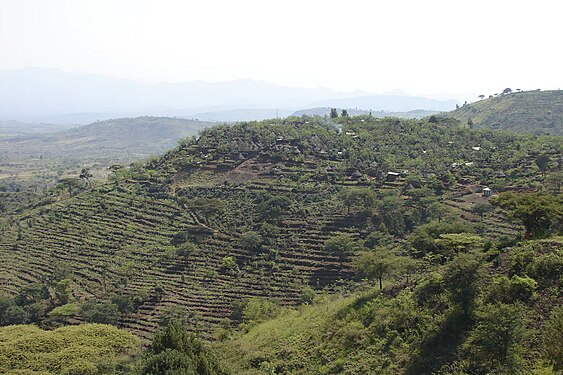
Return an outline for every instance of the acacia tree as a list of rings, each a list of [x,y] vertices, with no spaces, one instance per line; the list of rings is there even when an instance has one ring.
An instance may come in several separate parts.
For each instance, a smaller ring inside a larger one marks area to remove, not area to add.
[[[529,237],[536,237],[545,235],[551,232],[560,232],[563,218],[563,197],[539,192],[535,193],[520,193],[508,192],[500,195],[490,202],[493,204],[509,210],[514,218],[520,220],[526,229],[526,235]]]
[[[354,241],[348,236],[344,235],[338,235],[328,239],[325,243],[325,251],[328,253],[337,257],[340,263],[340,268],[342,268],[344,261],[348,255],[354,252],[356,245]]]
[[[480,216],[481,220],[483,218],[484,214],[485,214],[489,212],[494,208],[488,203],[477,203],[472,207],[471,212],[475,214]]]
[[[535,163],[542,175],[542,177],[545,177],[545,172],[547,171],[550,161],[550,159],[548,155],[544,154],[535,159]]]
[[[379,283],[379,288],[381,291],[383,279],[394,273],[397,259],[396,255],[393,255],[389,248],[380,248],[373,251],[361,251],[356,257],[353,262],[353,267],[356,273],[370,280],[377,280]]]
[[[349,188],[341,191],[338,195],[339,198],[347,208],[348,215],[350,213],[350,209],[355,206],[359,206],[364,213],[370,213],[375,206],[376,200],[376,196],[375,192],[370,189],[366,188],[359,189]]]
[[[185,205],[190,209],[206,216],[212,216],[223,212],[226,208],[226,204],[219,199],[201,197],[197,197],[192,199],[185,201]]]
[[[93,176],[89,168],[83,168],[79,176],[80,180],[85,181],[87,186],[90,186],[90,178],[94,177]]]
[[[59,180],[59,182],[67,187],[69,194],[72,198],[74,191],[80,187],[79,179],[73,177],[70,177]]]

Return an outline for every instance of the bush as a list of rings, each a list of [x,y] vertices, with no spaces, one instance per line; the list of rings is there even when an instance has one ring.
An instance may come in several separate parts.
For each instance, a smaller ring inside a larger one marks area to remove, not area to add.
[[[163,309],[161,314],[159,318],[159,327],[164,328],[170,325],[181,325],[185,327],[193,327],[197,328],[198,324],[199,316],[194,312],[189,310],[183,306],[168,306]]]
[[[477,321],[466,342],[466,347],[470,354],[472,362],[471,361],[472,372],[495,373],[501,372],[516,373],[520,371],[522,346],[526,332],[524,327],[523,308],[519,305],[496,303],[483,306],[476,313]]]
[[[313,304],[316,298],[316,293],[314,289],[310,287],[307,287],[301,290],[301,296],[300,300],[302,304],[306,304],[311,305]]]
[[[481,275],[481,261],[480,257],[470,254],[461,254],[449,263],[444,270],[444,277],[443,281],[445,289],[450,291],[452,301],[458,305],[466,313],[471,311],[474,306],[476,296],[479,290],[479,282]]]
[[[4,316],[5,311],[10,307],[15,305],[15,303],[13,299],[8,297],[2,296],[0,296],[0,325],[5,325],[3,316]]]
[[[68,326],[49,331],[44,331],[33,325],[23,326],[13,326],[0,328],[0,373],[23,374],[65,374],[72,375],[117,373],[115,368],[122,367],[130,360],[128,356],[135,353],[138,349],[140,340],[130,333],[111,326],[95,324],[82,324],[77,326]],[[111,368],[111,371],[103,371],[102,368]]]
[[[116,305],[121,314],[126,314],[134,311],[135,309],[133,302],[130,296],[124,295],[119,295],[112,297],[111,302]]]
[[[180,351],[173,349],[165,349],[165,350],[149,357],[145,360],[141,372],[142,375],[174,374],[181,375],[198,375],[195,365],[190,357],[186,354]]]
[[[216,375],[225,373],[220,367],[212,351],[197,338],[192,334],[188,332],[185,326],[177,323],[172,323],[155,334],[149,350],[151,354],[144,362],[141,374],[149,374],[153,375],[166,374],[172,374]]]
[[[526,275],[532,277],[543,287],[552,283],[558,282],[563,274],[563,255],[556,251],[555,252],[538,255],[534,250],[533,243],[529,245],[516,247],[513,251],[510,258],[511,262],[511,274]]]
[[[31,285],[24,287],[20,292],[15,298],[16,305],[23,306],[33,304],[49,298],[49,293],[48,289],[45,285],[41,284],[31,284]]]
[[[513,303],[517,301],[527,302],[535,296],[535,291],[537,287],[537,283],[534,279],[527,277],[522,277],[515,275],[510,278],[504,276],[496,277],[491,284],[488,297],[491,302]]]
[[[30,317],[26,310],[20,306],[14,305],[7,308],[2,315],[2,325],[9,325],[24,324],[28,322]]]
[[[245,322],[257,322],[273,318],[277,316],[279,312],[279,306],[275,303],[271,301],[265,299],[257,298],[250,298],[247,302],[242,312],[242,315]]]
[[[262,237],[257,232],[253,231],[249,231],[242,234],[239,240],[239,243],[242,248],[248,250],[255,252],[259,251],[261,247],[262,241]]]
[[[197,247],[194,243],[190,242],[186,242],[179,244],[176,249],[176,254],[177,256],[182,258],[185,262],[187,262],[190,256],[194,253],[198,251]]]
[[[530,274],[534,276],[542,284],[558,283],[563,275],[563,255],[560,253],[554,253],[552,254],[546,254],[537,258],[531,266],[529,270]]]
[[[366,238],[364,244],[367,248],[375,249],[376,247],[385,246],[389,245],[393,243],[393,237],[390,235],[386,233],[378,231],[372,231]]]
[[[419,306],[435,306],[444,290],[443,279],[443,275],[437,272],[435,272],[428,275],[416,288],[414,292],[414,297],[417,302]]]
[[[563,365],[563,307],[559,306],[552,311],[549,319],[545,324],[542,330],[542,334],[544,342],[545,353],[548,359],[553,365],[555,371],[563,371]]]
[[[49,318],[58,321],[65,321],[69,318],[76,316],[80,311],[80,307],[76,304],[67,304],[55,308],[49,312]]]
[[[530,267],[534,262],[535,258],[535,254],[532,248],[528,246],[519,246],[513,249],[510,257],[511,265],[511,273],[516,274],[525,275],[529,273]]]
[[[227,273],[234,274],[238,273],[238,266],[234,257],[230,256],[226,256],[222,259],[221,264],[221,268],[227,272]]]
[[[92,302],[88,301],[83,304],[80,310],[80,314],[85,321],[92,323],[112,324],[113,325],[117,324],[121,316],[118,306],[113,303],[100,303]]]

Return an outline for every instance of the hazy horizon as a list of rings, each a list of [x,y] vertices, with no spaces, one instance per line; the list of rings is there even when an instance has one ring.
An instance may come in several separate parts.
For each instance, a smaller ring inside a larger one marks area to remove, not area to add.
[[[71,73],[51,68],[23,68],[12,70],[0,70],[0,120],[17,120],[35,123],[39,122],[84,124],[99,120],[122,117],[134,117],[146,115],[233,121],[271,118],[279,115],[284,117],[298,110],[322,107],[353,108],[389,112],[406,112],[415,110],[446,111],[453,110],[458,103],[454,100],[439,100],[416,96],[407,96],[400,92],[381,95],[358,91],[343,92],[320,88],[312,89],[288,87],[261,81],[247,80],[236,80],[211,83],[200,80],[175,83],[150,84],[96,74]]]
[[[52,68],[70,72],[96,74],[144,83],[219,82],[245,79],[268,82],[286,87],[327,88],[335,91],[381,93],[403,90],[411,95],[439,98],[472,99],[479,94],[494,94],[506,87],[525,89],[559,89],[563,84],[559,68],[563,62],[558,46],[560,4],[548,1],[528,3],[474,1],[470,3],[401,1],[382,4],[355,0],[344,3],[333,1],[286,2],[279,4],[251,1],[232,2],[224,1],[194,2],[172,1],[48,1],[30,0],[14,1],[0,0],[0,47],[4,52],[0,66],[1,70],[31,67]]]

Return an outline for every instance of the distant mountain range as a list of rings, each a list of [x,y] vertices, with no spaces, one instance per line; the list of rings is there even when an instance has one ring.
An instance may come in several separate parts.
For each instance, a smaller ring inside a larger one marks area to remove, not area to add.
[[[71,73],[53,69],[35,68],[0,71],[0,120],[17,120],[36,123],[41,122],[87,124],[97,120],[121,117],[134,117],[145,115],[191,118],[213,121],[232,121],[262,119],[275,117],[277,112],[280,117],[289,115],[297,110],[318,107],[356,108],[366,110],[400,112],[419,110],[445,111],[454,109],[457,102],[453,100],[440,100],[404,95],[400,93],[378,95],[361,91],[351,92],[339,92],[324,88],[313,89],[285,87],[261,81],[241,80],[212,83],[199,81],[176,83],[146,84],[99,75]]]
[[[59,123],[27,123],[13,120],[11,121],[0,121],[0,138],[23,136],[33,134],[46,134],[69,129],[77,126],[78,125]]]
[[[563,91],[559,90],[537,91],[515,92],[484,99],[461,107],[447,114],[465,123],[470,123],[474,126],[521,133],[563,135]]]

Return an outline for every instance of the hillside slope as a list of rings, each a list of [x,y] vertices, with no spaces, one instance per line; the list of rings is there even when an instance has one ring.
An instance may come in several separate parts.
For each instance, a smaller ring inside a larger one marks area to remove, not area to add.
[[[0,138],[0,155],[9,158],[31,156],[77,158],[108,157],[144,157],[160,153],[175,146],[178,140],[195,134],[203,128],[211,126],[213,123],[173,118],[146,117],[129,118],[100,121],[91,124],[49,134],[24,135],[15,137]]]
[[[343,132],[321,118],[274,120],[205,129],[199,139],[187,139],[175,149],[143,165],[117,171],[109,182],[99,186],[86,186],[70,195],[57,190],[26,212],[5,217],[0,222],[0,283],[2,292],[16,295],[21,288],[32,283],[58,281],[61,277],[72,279],[72,299],[106,301],[123,294],[136,301],[138,309],[122,316],[121,325],[142,336],[150,336],[167,310],[177,305],[187,310],[199,329],[210,333],[213,324],[231,316],[236,303],[252,297],[268,298],[284,305],[298,304],[305,287],[336,289],[351,274],[350,254],[340,257],[325,251],[325,242],[338,234],[364,240],[371,232],[378,232],[400,244],[413,229],[432,217],[426,210],[427,201],[443,202],[441,212],[453,211],[464,220],[479,226],[485,235],[493,238],[520,235],[523,228],[505,223],[501,212],[491,212],[481,219],[470,213],[473,203],[484,201],[477,189],[484,184],[523,190],[542,178],[533,161],[543,152],[551,156],[548,172],[556,168],[555,157],[560,151],[560,138],[535,139],[457,127],[452,119],[435,125],[426,121],[358,118],[343,119]],[[337,193],[346,188],[369,188],[377,195],[377,203],[373,215],[345,206]],[[397,178],[385,179],[386,171],[407,171]]]
[[[495,374],[528,374],[533,373],[560,374],[549,368],[547,357],[561,365],[560,349],[546,349],[547,344],[561,345],[549,339],[561,337],[560,326],[563,316],[560,274],[531,274],[538,282],[533,293],[517,295],[509,290],[500,298],[493,293],[503,281],[526,280],[526,276],[513,276],[517,272],[515,266],[525,252],[536,259],[526,261],[538,264],[552,258],[554,268],[563,265],[562,242],[560,238],[527,242],[480,260],[480,271],[473,272],[467,280],[474,285],[459,285],[461,280],[450,277],[462,263],[440,267],[432,273],[417,276],[415,282],[405,282],[404,277],[381,291],[365,286],[365,290],[348,296],[321,296],[311,305],[283,312],[279,317],[234,333],[223,341],[215,344],[234,374],[246,375],[271,373],[282,374]],[[452,287],[468,291],[472,289],[477,300],[471,313],[463,313],[451,298]],[[492,350],[503,344],[506,352]],[[512,354],[505,363],[501,362],[506,353]]]
[[[559,90],[552,91],[538,91],[516,92],[482,100],[461,107],[447,114],[465,123],[472,121],[476,128],[488,128],[522,133],[545,134],[563,135],[563,91]]]

